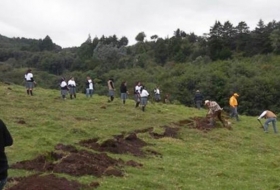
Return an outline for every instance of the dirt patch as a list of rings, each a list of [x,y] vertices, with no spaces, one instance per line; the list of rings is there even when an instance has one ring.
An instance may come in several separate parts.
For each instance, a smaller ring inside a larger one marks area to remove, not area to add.
[[[192,128],[204,131],[206,132],[211,130],[215,128],[223,127],[222,123],[219,120],[215,119],[215,126],[211,125],[209,121],[209,118],[205,117],[194,117],[184,120],[182,120],[176,123],[173,123],[179,126],[189,126],[187,127]],[[225,119],[225,124],[226,128],[230,130],[232,129],[230,123]],[[227,117],[227,116],[223,116],[223,118],[228,118]]]
[[[149,132],[149,133],[153,138],[157,139],[165,137],[177,138],[179,129],[180,128],[167,126],[163,126],[161,127],[165,128],[164,132],[163,134],[159,134],[154,132]]]
[[[45,175],[36,174],[28,177],[16,178],[9,178],[9,183],[16,183],[15,185],[7,189],[8,190],[51,190],[49,189],[58,190],[75,190],[86,189],[86,186],[79,183],[80,182],[74,181],[70,181],[65,178],[57,177],[53,174]],[[95,188],[99,186],[99,184],[95,182],[95,186],[92,185],[90,189]]]
[[[42,172],[48,172],[65,173],[74,176],[93,175],[99,177],[105,175],[123,176],[123,172],[118,168],[124,161],[114,159],[108,156],[104,153],[99,154],[86,151],[82,150],[75,153],[72,152],[67,154],[63,153],[50,152],[45,155],[40,155],[34,159],[25,161],[18,162],[10,166],[14,169],[19,169],[32,170]]]
[[[110,139],[105,141],[101,144],[97,143],[98,139],[92,139],[80,141],[79,144],[86,147],[97,151],[104,152],[109,152],[117,154],[125,154],[129,153],[135,156],[144,156],[145,152],[140,149],[148,144],[147,143],[138,138],[136,133],[132,133],[127,136],[121,135],[116,135],[115,134],[114,139]]]

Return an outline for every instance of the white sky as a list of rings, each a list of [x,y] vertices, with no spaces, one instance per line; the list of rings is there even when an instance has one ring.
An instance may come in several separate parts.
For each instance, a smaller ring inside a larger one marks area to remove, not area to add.
[[[0,34],[9,37],[22,37],[36,39],[43,39],[48,34],[54,43],[63,47],[68,47],[79,46],[87,39],[89,34],[94,38],[95,36],[99,38],[103,35],[107,37],[115,34],[119,39],[125,35],[129,40],[129,45],[134,44],[136,35],[142,31],[147,35],[146,40],[150,40],[150,36],[157,34],[161,38],[172,37],[175,30],[180,29],[188,33],[193,32],[197,35],[201,36],[205,33],[209,33],[210,27],[214,25],[215,21],[219,21],[223,24],[225,21],[229,21],[235,26],[242,21],[246,22],[252,31],[254,29],[261,18],[265,24],[274,20],[278,22],[280,15],[280,0],[0,0]]]

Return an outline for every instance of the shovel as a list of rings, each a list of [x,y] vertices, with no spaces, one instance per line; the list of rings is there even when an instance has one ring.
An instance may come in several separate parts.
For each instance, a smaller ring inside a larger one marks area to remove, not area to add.
[[[261,125],[261,129],[262,127],[264,131],[264,127],[260,120],[258,118],[258,120]]]

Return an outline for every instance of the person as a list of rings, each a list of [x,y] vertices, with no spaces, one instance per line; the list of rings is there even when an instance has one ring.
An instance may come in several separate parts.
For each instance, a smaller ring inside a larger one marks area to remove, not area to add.
[[[76,98],[76,83],[74,77],[71,77],[69,81],[68,80],[68,85],[70,97],[70,99],[73,99],[73,97]]]
[[[33,74],[31,72],[32,70],[30,69],[29,68],[25,74],[26,87],[27,93],[27,94],[33,96],[33,92],[34,84],[36,84],[35,80],[34,82]]]
[[[107,82],[108,88],[108,94],[109,98],[108,102],[112,102],[114,99],[114,92],[115,90],[114,81],[111,77]]]
[[[275,133],[279,132],[277,131],[276,122],[277,118],[276,114],[269,110],[265,110],[265,112],[264,110],[258,118],[259,122],[261,118],[265,118],[266,120],[264,124],[264,132],[268,132],[268,127],[269,123],[273,123],[272,124],[274,130],[274,134]]]
[[[230,97],[229,101],[230,109],[231,113],[230,111],[230,116],[231,118],[235,117],[237,122],[238,120],[239,122],[238,110],[237,112],[238,103],[237,99],[239,96],[239,94],[235,93]]]
[[[8,175],[8,161],[5,152],[5,147],[10,146],[13,144],[13,139],[4,122],[0,119],[0,156],[0,190],[2,190],[4,187],[6,183]]]
[[[136,103],[135,107],[137,108],[139,106],[140,102],[140,93],[142,86],[141,87],[141,82],[138,81],[134,87],[134,99]]]
[[[145,86],[142,86],[141,91],[140,89],[140,93],[141,101],[140,99],[141,103],[142,110],[144,113],[145,109],[146,105],[147,105],[149,94],[147,90],[146,91]]]
[[[154,93],[155,97],[154,97],[156,102],[159,102],[161,100],[159,87],[157,87],[154,89]]]
[[[93,88],[94,90],[93,86],[94,86],[92,79],[88,76],[87,78],[86,85],[86,97],[92,97],[93,93]]]
[[[196,90],[195,96],[194,97],[194,101],[197,108],[198,109],[199,109],[200,111],[201,107],[203,100],[203,96],[200,91],[201,90]]]
[[[127,94],[129,94],[129,93],[127,89],[127,83],[125,80],[123,83],[122,81],[120,88],[121,98],[123,102],[124,105],[125,103],[127,98]]]
[[[218,118],[221,122],[224,127],[226,127],[224,120],[223,122],[222,113],[222,109],[216,101],[213,101],[205,100],[205,104],[208,108],[209,109],[208,114],[210,117],[210,125],[215,126],[215,122],[214,121],[215,117],[219,117]]]
[[[68,90],[69,90],[66,82],[64,77],[62,77],[61,80],[60,84],[61,94],[62,97],[65,101],[67,94]]]

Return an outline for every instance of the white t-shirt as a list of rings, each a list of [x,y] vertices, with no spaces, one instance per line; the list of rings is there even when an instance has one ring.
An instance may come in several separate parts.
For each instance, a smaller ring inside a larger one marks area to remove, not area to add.
[[[70,86],[74,86],[75,88],[76,84],[75,81],[70,79],[68,82],[69,87]]]
[[[93,83],[91,79],[89,81],[88,79],[89,85],[89,89],[93,89]]]
[[[143,89],[141,93],[140,92],[140,97],[148,97],[149,95],[148,91],[144,89]]]
[[[33,74],[31,73],[29,73],[25,75],[25,77],[27,81],[31,81],[32,77],[33,79]]]
[[[67,84],[65,81],[64,81],[62,81],[60,85],[62,88],[68,85]]]
[[[140,94],[141,86],[137,86],[139,85],[135,86],[135,92]]]

